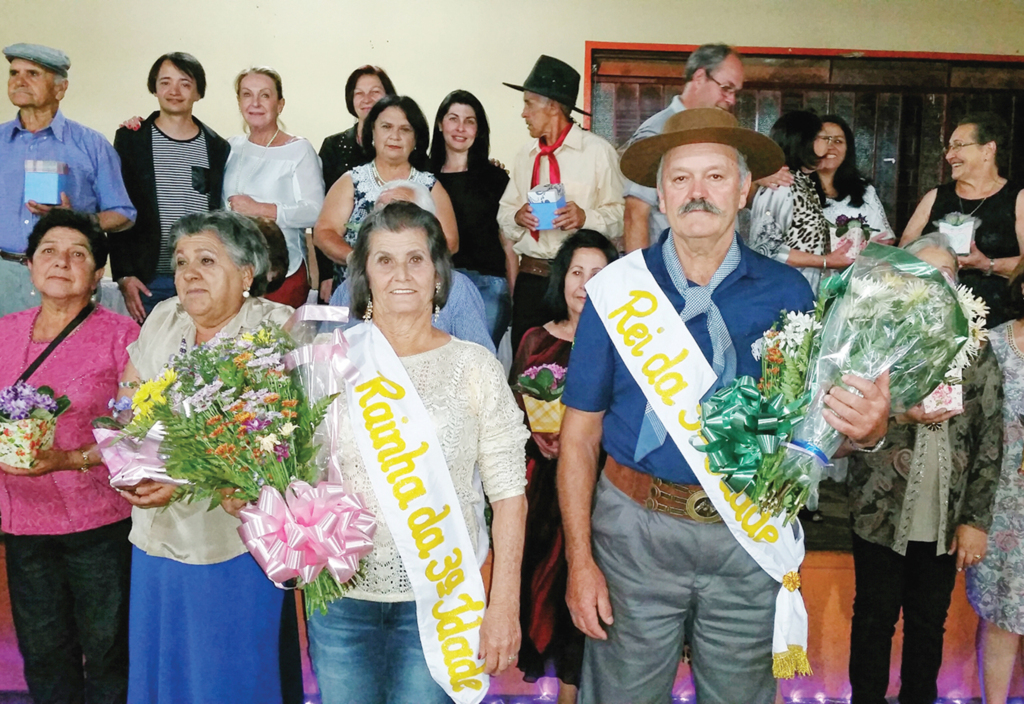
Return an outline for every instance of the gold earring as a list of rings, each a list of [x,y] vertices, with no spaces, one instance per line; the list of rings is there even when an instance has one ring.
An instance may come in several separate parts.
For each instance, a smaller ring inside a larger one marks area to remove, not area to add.
[[[365,311],[363,315],[363,320],[368,323],[372,318],[373,305],[372,294],[368,301]]]

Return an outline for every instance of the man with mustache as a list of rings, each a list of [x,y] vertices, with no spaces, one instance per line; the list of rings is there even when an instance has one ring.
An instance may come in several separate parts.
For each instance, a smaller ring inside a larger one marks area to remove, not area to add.
[[[688,441],[697,440],[699,403],[740,374],[760,378],[761,368],[750,346],[777,321],[781,310],[807,311],[814,305],[810,288],[799,272],[747,249],[734,227],[753,180],[775,173],[784,161],[781,149],[767,137],[738,127],[734,116],[717,108],[686,110],[668,118],[661,134],[634,143],[621,157],[623,175],[658,192],[659,208],[671,225],[652,246],[612,263],[587,284],[588,299],[578,326],[562,399],[567,408],[561,426],[558,486],[569,572],[566,598],[575,624],[587,635],[580,689],[580,704],[658,704],[669,701],[684,641],[690,643],[697,701],[703,704],[772,704],[776,695],[772,664],[791,665],[798,655],[806,658],[806,619],[798,589],[803,534],[760,511],[740,492],[733,494],[704,467],[704,457]],[[828,394],[826,420],[860,447],[874,447],[886,433],[889,408],[888,377],[884,374],[875,384],[849,375],[843,380],[862,396],[836,387]],[[598,481],[598,459],[603,448],[608,457]]]
[[[67,92],[70,60],[63,51],[41,45],[21,43],[6,47],[2,51],[10,63],[7,95],[19,111],[14,120],[0,124],[0,182],[5,186],[0,193],[0,316],[30,308],[41,304],[31,285],[25,259],[28,236],[38,219],[55,206],[96,214],[103,229],[109,233],[129,228],[137,215],[128,196],[121,176],[119,158],[109,142],[98,132],[66,118],[60,110],[60,102]],[[48,203],[24,200],[25,172],[38,169],[39,161],[54,163],[66,170],[66,180],[61,193]]]
[[[734,111],[737,93],[743,86],[744,74],[740,55],[731,46],[713,43],[700,46],[688,58],[684,72],[685,82],[682,92],[673,98],[669,106],[647,119],[636,131],[627,143],[627,148],[639,140],[660,134],[665,122],[672,116],[686,109],[717,107],[730,113]],[[669,226],[666,216],[659,211],[656,190],[627,180],[625,193],[624,232],[625,248],[627,252],[646,247]],[[778,173],[762,180],[757,184],[773,188],[790,184],[792,179],[784,165]]]
[[[503,84],[524,93],[522,114],[533,140],[522,147],[513,162],[510,181],[500,201],[498,219],[504,237],[513,242],[513,249],[520,257],[519,269],[514,281],[511,343],[514,351],[527,330],[550,321],[552,314],[543,300],[548,286],[549,264],[566,237],[584,226],[597,231],[611,239],[621,236],[623,219],[623,182],[614,148],[604,139],[580,127],[570,116],[577,99],[580,76],[571,66],[555,58],[541,55],[522,86]],[[537,230],[539,222],[528,201],[527,194],[534,186],[561,182],[565,188],[565,206],[556,211],[552,229]]]

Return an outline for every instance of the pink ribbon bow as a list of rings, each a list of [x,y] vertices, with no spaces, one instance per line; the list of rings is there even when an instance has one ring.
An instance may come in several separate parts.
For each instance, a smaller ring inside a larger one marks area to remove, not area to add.
[[[156,422],[141,442],[117,430],[106,428],[94,428],[93,433],[98,445],[99,452],[111,475],[110,485],[117,489],[133,487],[145,480],[151,480],[161,483],[179,485],[188,484],[186,480],[172,478],[166,472],[164,460],[159,455],[160,446],[164,436],[162,423]]]
[[[264,486],[256,505],[243,508],[239,515],[243,523],[238,529],[244,544],[270,579],[279,585],[297,577],[305,584],[311,583],[324,568],[342,585],[350,580],[358,570],[360,560],[372,551],[376,521],[365,505],[360,495],[346,492],[341,485],[324,482],[314,487],[302,481],[294,481],[289,486],[285,498],[274,487]]]

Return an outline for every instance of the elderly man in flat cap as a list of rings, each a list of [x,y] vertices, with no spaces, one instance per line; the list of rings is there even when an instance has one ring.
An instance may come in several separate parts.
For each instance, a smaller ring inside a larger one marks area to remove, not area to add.
[[[54,207],[64,207],[97,214],[101,227],[109,232],[122,230],[131,225],[137,215],[122,181],[120,162],[114,149],[100,133],[65,118],[59,108],[68,86],[67,73],[71,63],[66,54],[59,50],[35,44],[15,44],[2,50],[10,63],[8,96],[19,112],[13,121],[0,124],[0,192],[0,316],[40,305],[30,283],[24,255],[28,236],[39,217]],[[41,169],[66,170],[64,185],[47,204],[26,199],[23,185],[27,171],[40,168],[39,161],[50,162]]]
[[[684,640],[691,644],[693,681],[700,704],[771,704],[775,695],[775,677],[808,672],[805,611],[798,587],[803,550],[802,531],[764,512],[709,472],[699,445],[699,403],[739,374],[760,378],[761,367],[750,347],[787,310],[808,311],[813,305],[811,290],[799,272],[750,251],[735,232],[736,217],[754,180],[773,173],[784,163],[781,149],[765,136],[738,127],[734,116],[715,107],[686,110],[668,119],[661,134],[637,142],[622,155],[621,170],[631,181],[658,189],[659,207],[671,224],[654,245],[613,262],[587,284],[588,299],[579,322],[562,400],[567,407],[561,428],[558,484],[569,568],[567,600],[575,623],[587,636],[580,690],[582,704],[664,704],[669,700]],[[827,421],[862,447],[872,447],[886,434],[889,409],[888,380],[886,374],[875,384],[850,376],[843,380],[863,396],[836,387],[829,391]],[[598,481],[600,447],[609,454]]]
[[[541,55],[523,85],[503,84],[524,93],[523,117],[533,140],[522,147],[513,162],[511,179],[500,201],[498,218],[504,237],[511,241],[520,261],[513,292],[512,349],[516,349],[523,335],[529,328],[542,325],[551,319],[552,313],[543,302],[548,283],[549,263],[562,243],[570,234],[583,227],[597,231],[611,239],[621,237],[623,222],[623,182],[615,150],[606,140],[582,128],[570,118],[577,99],[580,76],[571,66],[555,58]],[[540,224],[528,201],[528,192],[537,185],[564,184],[566,205],[556,210],[551,229],[537,229]]]

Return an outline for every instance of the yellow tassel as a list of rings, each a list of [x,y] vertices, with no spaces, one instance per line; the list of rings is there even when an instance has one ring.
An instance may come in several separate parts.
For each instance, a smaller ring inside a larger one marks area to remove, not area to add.
[[[777,679],[791,679],[798,675],[805,676],[813,674],[804,648],[798,645],[790,645],[787,652],[773,653],[773,676]]]

